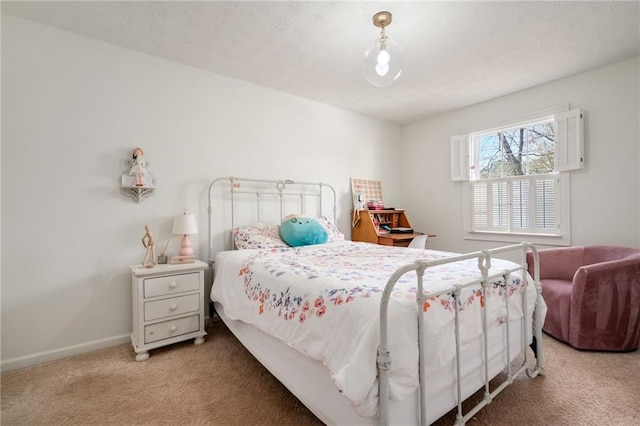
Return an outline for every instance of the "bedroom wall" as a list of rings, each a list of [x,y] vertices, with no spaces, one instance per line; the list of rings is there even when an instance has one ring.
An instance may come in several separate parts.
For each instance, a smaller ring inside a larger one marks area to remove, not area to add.
[[[400,128],[349,112],[86,38],[4,14],[2,18],[2,332],[2,370],[19,367],[127,341],[131,328],[131,298],[128,265],[141,262],[144,252],[141,239],[148,224],[158,241],[170,239],[172,217],[185,209],[198,215],[200,233],[192,238],[197,257],[206,260],[206,191],[212,178],[232,176],[319,181],[333,185],[338,194],[338,227],[349,236],[350,177],[382,180],[390,203],[399,192],[396,169],[390,161],[399,142]],[[154,196],[138,204],[120,194],[118,186],[124,164],[134,146],[141,146],[160,187]],[[178,244],[174,238],[168,255],[176,255]]]
[[[524,114],[550,106],[568,103],[585,111],[585,166],[582,170],[571,172],[571,230],[573,245],[601,244],[640,247],[640,175],[638,166],[640,157],[639,106],[639,59],[635,58],[590,71],[412,124],[403,128],[402,154],[404,166],[402,170],[404,203],[411,213],[412,224],[415,228],[437,234],[429,243],[430,248],[466,252],[503,244],[480,241],[462,240],[462,183],[450,181],[450,136],[477,130],[479,125]]]

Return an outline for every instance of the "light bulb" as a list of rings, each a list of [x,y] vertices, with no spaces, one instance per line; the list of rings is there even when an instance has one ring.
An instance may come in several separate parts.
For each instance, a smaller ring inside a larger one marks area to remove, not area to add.
[[[381,49],[377,57],[377,60],[378,64],[384,64],[384,65],[388,64],[390,60],[390,56],[385,47],[387,46],[381,46]]]
[[[387,64],[378,63],[375,68],[376,73],[381,77],[384,77],[389,71],[389,65]]]
[[[392,40],[386,37],[380,37],[364,52],[362,60],[362,71],[365,78],[370,84],[379,87],[384,87],[389,85],[399,77],[402,71],[403,54],[402,50],[398,44]]]

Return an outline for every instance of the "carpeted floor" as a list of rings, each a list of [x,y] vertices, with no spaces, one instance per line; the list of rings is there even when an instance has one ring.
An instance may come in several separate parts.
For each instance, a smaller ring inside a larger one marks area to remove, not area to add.
[[[2,426],[17,425],[317,425],[322,424],[247,352],[220,321],[209,327],[206,343],[197,347],[190,341],[151,351],[151,358],[144,362],[135,362],[133,349],[127,344],[42,365],[6,373],[1,376],[1,422]],[[471,420],[470,424],[489,425],[640,425],[640,351],[629,353],[604,353],[577,351],[545,335],[545,376],[534,378],[521,377]],[[440,425],[453,423],[456,414],[452,411],[436,423]]]

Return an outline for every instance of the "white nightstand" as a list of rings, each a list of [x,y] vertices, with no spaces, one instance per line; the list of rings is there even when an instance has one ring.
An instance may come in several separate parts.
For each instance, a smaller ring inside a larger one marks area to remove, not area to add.
[[[207,263],[195,260],[195,263],[158,265],[152,268],[145,268],[141,264],[128,266],[132,273],[132,331],[131,338],[137,361],[143,361],[149,358],[149,350],[193,338],[196,345],[203,343],[206,333],[204,327],[204,270],[208,267]]]

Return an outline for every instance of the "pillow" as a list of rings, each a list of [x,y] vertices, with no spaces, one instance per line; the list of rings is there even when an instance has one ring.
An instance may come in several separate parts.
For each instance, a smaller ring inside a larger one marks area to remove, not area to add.
[[[325,244],[328,240],[328,233],[324,226],[316,219],[307,217],[292,217],[283,221],[280,227],[280,235],[287,244],[293,247],[318,244]]]
[[[317,219],[325,228],[328,234],[328,242],[340,241],[344,241],[345,237],[343,233],[341,233],[335,224],[333,218],[327,215],[324,215]]]
[[[280,237],[280,225],[270,225],[258,223],[234,228],[234,241],[237,249],[258,249],[281,248],[285,248],[289,247]]]

